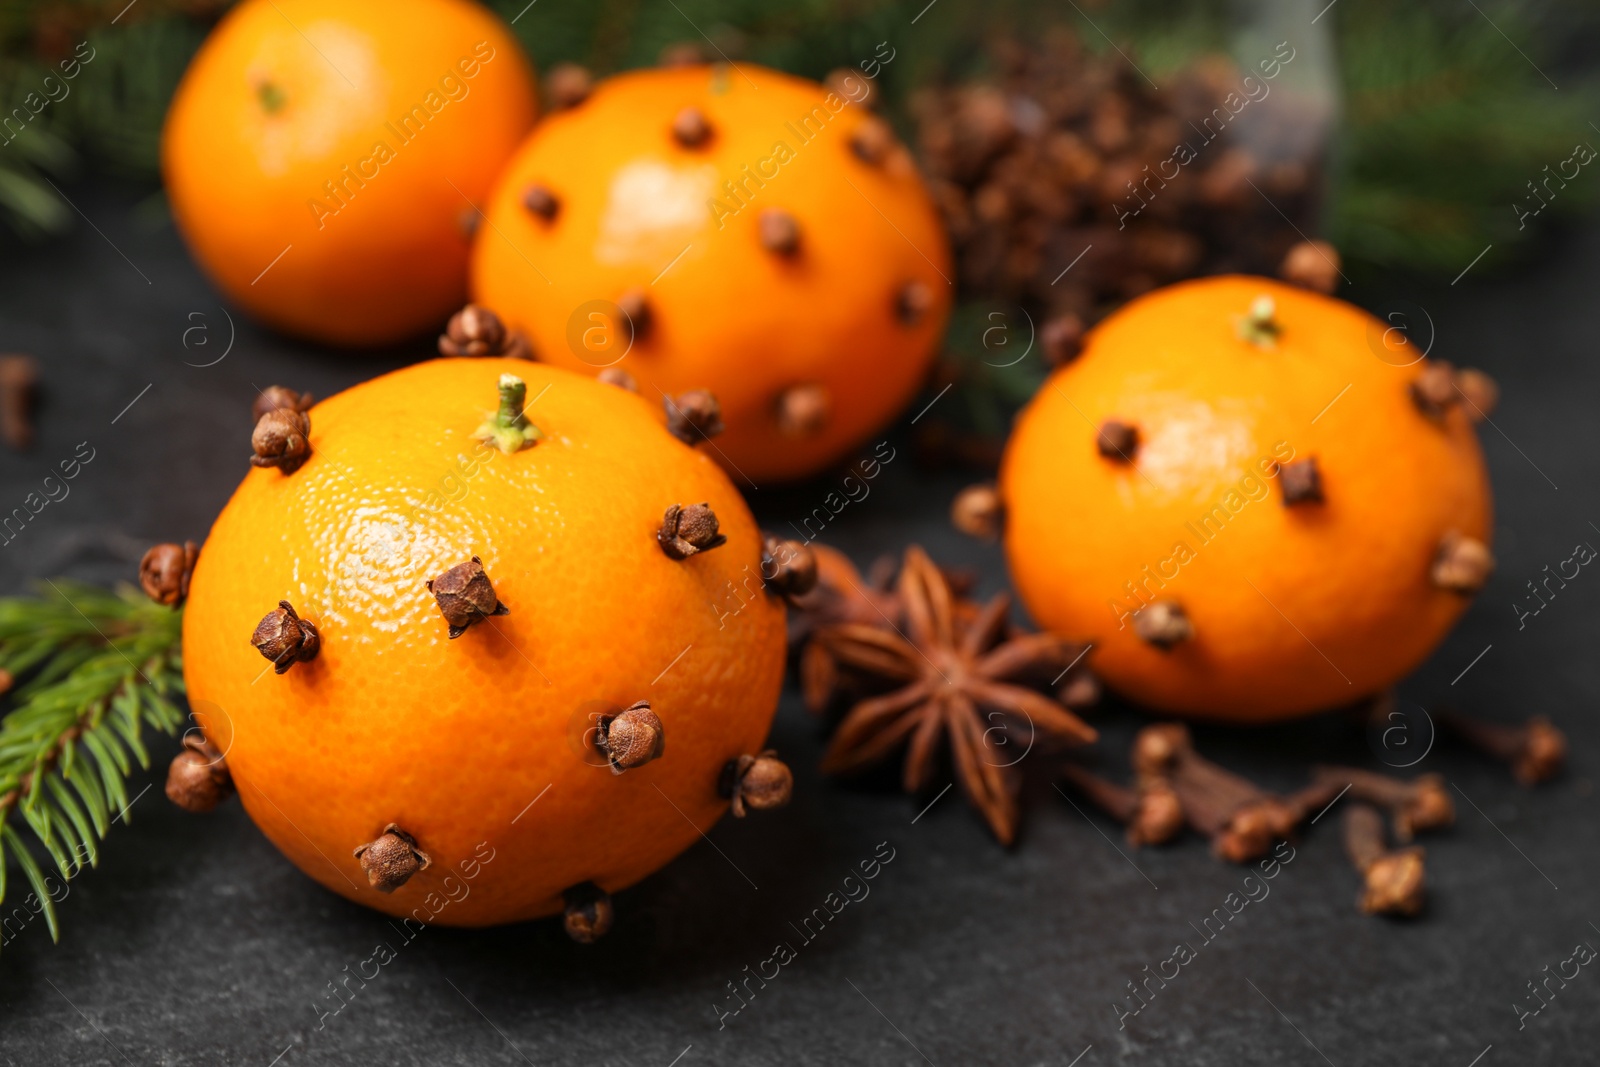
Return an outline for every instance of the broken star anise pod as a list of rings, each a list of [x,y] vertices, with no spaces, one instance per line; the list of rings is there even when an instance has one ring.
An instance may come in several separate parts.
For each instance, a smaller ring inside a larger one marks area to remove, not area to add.
[[[1016,683],[1062,671],[1079,655],[1080,647],[1049,634],[1024,634],[1007,638],[1008,597],[1000,593],[974,613],[963,613],[946,577],[920,547],[908,548],[895,589],[903,611],[904,630],[846,622],[820,628],[814,638],[843,667],[872,675],[898,687],[857,703],[839,724],[822,762],[825,774],[851,773],[876,763],[907,743],[902,785],[909,794],[922,791],[932,776],[940,740],[948,736],[956,776],[965,794],[1003,844],[1011,844],[1018,824],[1016,759],[1004,751],[1005,739],[996,740],[996,731],[1021,721],[1046,739],[1072,744],[1093,743],[1097,732],[1052,699]]]

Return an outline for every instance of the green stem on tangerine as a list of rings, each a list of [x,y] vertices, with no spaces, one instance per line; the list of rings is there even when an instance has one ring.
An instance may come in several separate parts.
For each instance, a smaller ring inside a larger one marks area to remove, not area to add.
[[[502,374],[498,380],[499,404],[498,411],[484,420],[473,435],[475,439],[493,442],[502,452],[509,454],[532,446],[543,436],[540,430],[527,420],[525,413],[526,385],[520,378],[510,374]]]
[[[1283,328],[1276,318],[1275,302],[1270,296],[1260,295],[1253,301],[1248,313],[1238,323],[1238,331],[1240,338],[1263,348],[1273,347]]]

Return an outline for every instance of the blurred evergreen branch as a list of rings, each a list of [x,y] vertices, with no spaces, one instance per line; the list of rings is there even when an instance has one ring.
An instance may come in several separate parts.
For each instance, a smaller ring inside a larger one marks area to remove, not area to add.
[[[1558,91],[1533,64],[1555,74],[1534,43],[1541,35],[1510,5],[1456,8],[1396,6],[1377,0],[1347,0],[1337,8],[1345,112],[1328,234],[1335,244],[1371,261],[1454,275],[1491,242],[1504,246],[1527,241],[1537,229],[1520,229],[1512,204],[1530,197],[1526,182],[1541,180],[1543,168],[1567,159],[1580,141],[1600,145],[1600,132],[1588,124],[1600,99],[1595,80],[1562,79]],[[1550,205],[1557,214],[1571,215],[1600,199],[1600,174],[1583,174]]]

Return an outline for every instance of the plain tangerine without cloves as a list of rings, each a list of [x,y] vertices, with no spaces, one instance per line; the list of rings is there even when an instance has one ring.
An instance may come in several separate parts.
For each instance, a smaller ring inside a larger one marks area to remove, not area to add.
[[[247,0],[229,12],[197,53],[174,96],[162,137],[162,170],[174,217],[194,256],[219,288],[253,316],[286,332],[343,347],[394,343],[435,327],[464,300],[471,225],[497,174],[533,122],[536,111],[533,72],[507,28],[486,9],[465,0]]]

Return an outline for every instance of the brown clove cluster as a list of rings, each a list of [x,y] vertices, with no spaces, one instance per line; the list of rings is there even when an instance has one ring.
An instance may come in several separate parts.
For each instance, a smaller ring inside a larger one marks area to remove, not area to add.
[[[1236,136],[1219,136],[1217,116],[1246,73],[1223,56],[1210,56],[1163,80],[1158,92],[1115,52],[1097,53],[1066,28],[1057,28],[1035,45],[1004,38],[992,46],[994,74],[980,81],[922,90],[913,100],[921,158],[950,232],[963,282],[974,294],[1043,306],[1050,321],[1092,323],[1108,307],[1180,278],[1234,269],[1269,274],[1280,268],[1299,284],[1326,286],[1338,267],[1309,250],[1288,261],[1285,256],[1301,239],[1291,218],[1307,229],[1319,195],[1315,158],[1266,161]],[[1303,122],[1295,100],[1274,96],[1237,121],[1277,127]],[[1063,271],[1082,252],[1083,262]]]
[[[1062,772],[1067,784],[1126,827],[1128,841],[1136,846],[1172,842],[1187,826],[1210,840],[1215,855],[1234,863],[1247,864],[1265,855],[1277,841],[1293,838],[1304,823],[1314,820],[1348,793],[1355,813],[1346,827],[1346,848],[1365,881],[1360,907],[1370,913],[1415,915],[1423,903],[1422,850],[1415,848],[1389,849],[1385,815],[1396,841],[1408,843],[1415,833],[1447,827],[1454,821],[1454,807],[1441,779],[1432,774],[1408,781],[1354,768],[1318,767],[1310,784],[1287,795],[1273,794],[1199,754],[1185,725],[1164,722],[1141,729],[1129,754],[1136,781],[1130,787],[1115,783],[1075,765]]]

